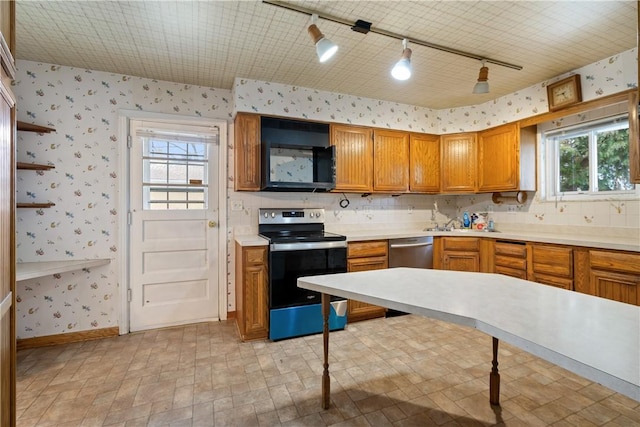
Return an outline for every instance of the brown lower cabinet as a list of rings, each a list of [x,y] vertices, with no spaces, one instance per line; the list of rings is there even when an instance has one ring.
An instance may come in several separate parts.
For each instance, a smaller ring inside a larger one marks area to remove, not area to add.
[[[597,296],[629,304],[640,305],[640,254],[627,252],[592,249],[588,251],[588,276],[580,282],[580,287],[576,282],[576,290]]]
[[[366,271],[371,270],[384,269],[388,268],[388,240],[380,240],[378,241],[348,242],[347,265],[348,272]],[[347,320],[349,323],[373,318],[384,317],[386,312],[386,308],[354,300],[348,300]]]
[[[527,279],[527,248],[525,242],[496,241],[494,245],[494,272],[522,279]]]
[[[569,290],[573,290],[573,247],[560,245],[556,245],[529,243],[527,246],[527,279],[536,282]]]
[[[256,246],[244,247],[236,243],[236,275],[235,279],[236,289],[236,319],[241,340],[265,339],[268,337],[269,316],[268,303],[268,246]]]
[[[481,238],[463,237],[439,237],[434,240],[434,268],[445,270],[461,271],[480,272],[481,270],[480,256]]]

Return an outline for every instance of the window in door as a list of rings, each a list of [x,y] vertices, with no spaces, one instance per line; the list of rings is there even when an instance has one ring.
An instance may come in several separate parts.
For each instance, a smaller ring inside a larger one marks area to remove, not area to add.
[[[190,210],[207,209],[208,165],[209,157],[207,136],[199,136],[175,134],[170,135],[159,132],[151,132],[143,137],[143,209],[148,210]]]

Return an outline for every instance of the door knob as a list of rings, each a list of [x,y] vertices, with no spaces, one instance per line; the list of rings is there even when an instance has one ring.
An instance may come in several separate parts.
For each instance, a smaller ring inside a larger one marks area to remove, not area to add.
[[[209,228],[215,228],[217,226],[217,222],[215,221],[209,221],[208,226],[209,224]]]

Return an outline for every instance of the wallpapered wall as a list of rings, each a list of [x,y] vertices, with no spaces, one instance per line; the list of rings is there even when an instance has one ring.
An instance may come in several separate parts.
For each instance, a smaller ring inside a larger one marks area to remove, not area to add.
[[[581,82],[584,101],[620,92],[637,86],[637,50],[635,48],[557,77],[485,103],[461,108],[438,110],[371,99],[261,81],[237,78],[234,87],[234,110],[239,111],[314,119],[319,121],[336,122],[437,134],[476,131],[543,113],[548,112],[546,85],[576,73],[581,75]]]
[[[122,249],[119,245],[118,215],[123,214],[118,205],[118,149],[127,142],[119,140],[118,117],[120,109],[167,113],[183,116],[231,119],[233,94],[228,90],[200,87],[19,60],[14,90],[17,97],[18,120],[54,127],[57,132],[43,135],[27,132],[17,132],[17,161],[54,164],[55,169],[43,172],[17,171],[17,201],[51,201],[57,205],[47,209],[18,209],[16,226],[17,262],[110,258],[112,262],[106,266],[29,280],[17,284],[17,336],[23,338],[117,326],[120,312],[118,251]]]
[[[117,216],[121,214],[118,204],[118,161],[119,133],[117,119],[119,110],[136,110],[231,120],[233,111],[247,111],[432,133],[440,133],[477,130],[546,111],[546,89],[541,84],[485,104],[452,110],[435,110],[238,78],[233,91],[185,85],[27,61],[18,61],[18,75],[14,90],[18,99],[18,120],[56,127],[57,133],[46,135],[18,132],[18,161],[55,164],[55,169],[44,172],[18,171],[17,201],[53,201],[56,207],[41,210],[19,209],[17,221],[18,260],[23,262],[88,258],[109,258],[113,261],[107,266],[24,281],[17,285],[18,338],[25,338],[116,326],[120,314]],[[297,193],[253,193],[233,191],[233,130],[231,126],[229,138],[229,176],[227,187],[230,208],[240,206],[239,210],[228,212],[228,249],[232,249],[234,235],[257,232],[257,209],[261,207],[325,207],[327,211],[327,228],[339,231],[355,227],[374,228],[401,224],[408,229],[424,228],[434,220],[441,222],[463,210],[478,211],[492,210],[496,224],[586,225],[596,232],[598,227],[619,227],[624,233],[630,226],[637,234],[640,217],[639,201],[617,202],[569,203],[560,208],[534,199],[512,214],[502,205],[493,205],[489,195],[453,196],[404,195],[400,197]],[[635,84],[635,49],[575,71],[582,74],[585,100],[615,93]],[[228,311],[235,310],[233,250],[228,250]],[[340,207],[340,201],[346,197],[350,200],[347,208]],[[591,217],[589,222],[582,219],[586,211]]]

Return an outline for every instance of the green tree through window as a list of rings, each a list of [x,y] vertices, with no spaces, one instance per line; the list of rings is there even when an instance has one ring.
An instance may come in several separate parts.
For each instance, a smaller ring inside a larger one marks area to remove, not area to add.
[[[576,137],[563,139],[558,140],[560,159],[560,184],[559,188],[561,192],[585,191],[589,189],[589,140],[586,135]]]
[[[629,159],[628,155],[629,145],[629,135],[628,128],[610,131],[598,132],[596,136],[597,142],[598,170],[598,191],[605,191],[628,190],[632,189],[634,185],[630,182]]]

